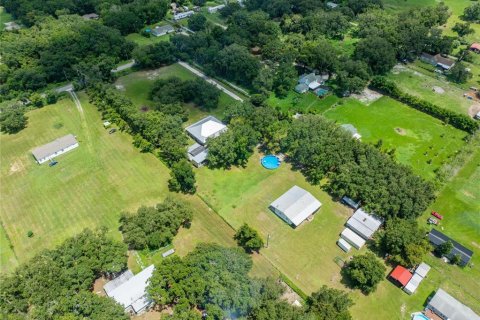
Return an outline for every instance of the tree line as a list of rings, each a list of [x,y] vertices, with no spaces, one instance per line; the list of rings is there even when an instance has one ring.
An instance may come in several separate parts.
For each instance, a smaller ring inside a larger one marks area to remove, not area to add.
[[[154,207],[149,207],[143,206],[138,209],[136,214],[122,213],[120,220],[120,229],[123,235],[124,242],[127,243],[130,249],[141,250],[146,248],[153,250],[169,245],[181,226],[185,227],[189,226],[193,217],[193,212],[189,205],[182,201],[169,197],[167,197],[163,203],[159,203]]]
[[[13,318],[52,319],[76,319],[85,318],[98,320],[115,318],[127,320],[128,316],[124,312],[124,308],[108,298],[101,297],[91,292],[95,279],[102,276],[111,276],[125,269],[127,261],[127,247],[121,243],[112,240],[106,236],[106,229],[92,231],[87,229],[75,236],[68,239],[55,249],[43,251],[25,263],[21,265],[11,274],[2,276],[0,280],[0,311],[2,315]]]
[[[384,93],[420,111],[428,114],[443,121],[444,122],[471,134],[478,130],[478,125],[476,121],[469,116],[442,108],[428,101],[423,100],[412,95],[404,92],[392,81],[384,77],[379,76],[373,79],[370,84],[371,87]]]
[[[316,319],[338,319],[347,320],[352,319],[348,309],[354,304],[350,297],[343,291],[324,286],[314,293],[307,299],[305,307],[295,307],[280,299],[285,289],[278,282],[271,279],[252,279],[248,274],[252,267],[252,258],[239,248],[227,248],[214,244],[201,244],[183,258],[176,256],[163,260],[156,268],[150,282],[148,290],[149,294],[159,308],[173,307],[173,314],[169,319],[200,319],[204,318],[218,320],[228,317],[243,318],[255,320],[275,319],[279,320]],[[202,314],[195,311],[200,310]]]

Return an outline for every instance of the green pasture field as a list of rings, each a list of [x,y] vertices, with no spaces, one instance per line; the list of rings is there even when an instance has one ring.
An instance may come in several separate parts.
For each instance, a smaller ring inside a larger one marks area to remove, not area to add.
[[[197,77],[188,70],[177,64],[172,65],[153,70],[134,72],[120,78],[116,81],[116,85],[123,85],[124,87],[126,96],[130,98],[134,104],[140,107],[145,105],[150,107],[153,103],[149,98],[149,94],[155,80],[158,79],[163,79],[175,76],[183,80],[194,79]],[[189,113],[189,118],[188,123],[194,122],[209,114],[222,118],[226,107],[235,102],[234,100],[223,92],[220,93],[219,105],[216,109],[208,111],[203,110],[191,104],[184,104]]]
[[[412,65],[409,66],[397,67],[392,72],[388,74],[388,78],[394,81],[401,90],[435,104],[442,108],[464,114],[469,114],[469,109],[473,109],[473,105],[480,105],[464,97],[465,90],[458,87],[447,81],[444,77]],[[438,93],[434,91],[433,87],[437,87],[445,91],[442,93]]]
[[[346,99],[344,105],[338,105],[324,112],[324,116],[343,124],[349,123],[354,125],[362,136],[362,141],[369,143],[376,143],[380,138],[383,142],[383,149],[395,148],[396,159],[401,163],[411,166],[416,173],[431,180],[436,176],[434,172],[445,161],[464,145],[463,139],[467,134],[434,118],[387,97],[383,97],[367,106],[355,99]]]
[[[285,112],[296,113],[296,112],[303,113],[321,113],[328,109],[333,105],[337,103],[340,99],[336,95],[331,94],[326,97],[322,98],[317,97],[314,93],[310,92],[300,94],[292,90],[290,90],[287,96],[283,98],[279,98],[272,93],[270,97],[266,101],[267,105],[276,108],[281,108],[279,109]]]
[[[20,263],[25,261],[43,248],[52,248],[66,238],[86,228],[107,226],[116,238],[120,238],[117,230],[119,213],[123,210],[132,210],[143,204],[153,204],[159,201],[166,195],[169,173],[166,167],[152,155],[139,153],[133,146],[129,135],[118,132],[111,135],[103,128],[101,118],[96,108],[87,102],[87,96],[80,95],[84,112],[83,119],[71,99],[64,99],[53,105],[27,113],[29,118],[28,127],[15,135],[0,135],[1,153],[1,219]],[[33,148],[49,142],[68,133],[74,134],[80,143],[79,147],[57,158],[59,163],[54,167],[49,167],[48,164],[38,165],[30,154]],[[2,260],[2,270],[12,265]],[[29,229],[35,234],[31,239],[26,236]]]
[[[352,310],[353,319],[371,319],[373,313],[376,318],[409,319],[410,313],[422,310],[426,300],[438,287],[442,287],[478,311],[478,294],[473,293],[478,284],[470,280],[477,275],[469,270],[446,264],[436,257],[428,256],[425,261],[432,266],[432,271],[414,295],[409,296],[388,280],[382,281],[376,292],[368,296],[363,295],[357,290],[349,290],[342,282],[339,267],[333,259],[339,258],[346,262],[353,255],[365,252],[365,247],[359,252],[354,249],[347,254],[340,250],[335,244],[346,220],[352,211],[333,199],[318,187],[308,184],[299,172],[292,171],[288,163],[273,171],[265,170],[260,164],[261,155],[256,153],[250,160],[246,168],[234,168],[230,170],[212,170],[205,168],[197,169],[198,194],[234,228],[238,228],[245,222],[259,231],[265,240],[269,238],[268,248],[262,249],[261,254],[302,290],[308,294],[316,290],[323,284],[349,291],[356,303]],[[298,185],[308,190],[323,203],[312,222],[307,222],[296,229],[292,229],[268,209],[269,204],[293,185]],[[387,267],[388,274],[392,268]]]
[[[138,33],[131,33],[125,37],[126,39],[134,42],[138,45],[140,46],[144,46],[161,42],[168,42],[170,39],[170,34],[168,34],[158,37],[155,36],[145,37]]]

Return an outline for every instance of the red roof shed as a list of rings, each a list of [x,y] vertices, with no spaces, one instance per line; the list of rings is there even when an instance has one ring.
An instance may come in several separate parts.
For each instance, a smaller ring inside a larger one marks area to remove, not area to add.
[[[399,265],[394,269],[390,275],[390,277],[398,282],[404,286],[406,286],[412,277],[413,276],[408,269],[404,268],[404,267]]]
[[[480,44],[478,43],[473,43],[470,47],[471,50],[480,51]]]

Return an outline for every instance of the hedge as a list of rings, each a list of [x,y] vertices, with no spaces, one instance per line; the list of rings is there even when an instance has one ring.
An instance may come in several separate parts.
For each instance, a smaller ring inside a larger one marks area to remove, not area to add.
[[[434,117],[461,130],[465,131],[472,134],[478,129],[478,125],[475,120],[466,115],[454,112],[440,107],[434,104],[416,97],[407,93],[401,91],[394,82],[382,76],[378,76],[373,78],[370,84],[370,87],[379,91],[409,106]]]

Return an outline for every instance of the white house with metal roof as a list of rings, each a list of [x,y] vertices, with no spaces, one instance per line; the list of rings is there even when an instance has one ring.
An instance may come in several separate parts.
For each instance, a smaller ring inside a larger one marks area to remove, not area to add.
[[[321,206],[321,202],[314,197],[311,193],[295,185],[281,196],[271,203],[269,207],[273,212],[283,220],[292,226],[295,227],[299,226],[302,222],[315,213]]]
[[[146,310],[150,306],[152,302],[147,293],[147,289],[149,282],[154,270],[154,265],[151,265],[134,276],[131,276],[131,272],[122,274],[121,276],[111,281],[104,286],[106,294],[124,307],[126,312],[134,314],[138,314]]]
[[[347,222],[346,225],[351,229],[357,233],[358,235],[367,240],[371,238],[374,233],[379,229],[383,222],[381,219],[373,214],[367,213],[361,208],[355,211],[355,212]]]
[[[433,297],[428,302],[426,308],[427,312],[429,310],[441,318],[445,320],[480,320],[480,316],[473,312],[473,310],[468,307],[460,302],[443,290],[439,288]]]
[[[73,149],[79,146],[78,142],[73,134],[69,134],[59,138],[51,142],[36,148],[32,150],[32,153],[38,163],[41,164]]]
[[[189,126],[185,129],[193,139],[197,141],[200,145],[205,145],[208,138],[214,138],[219,136],[219,135],[227,130],[227,126],[219,120],[213,116],[208,116]]]

